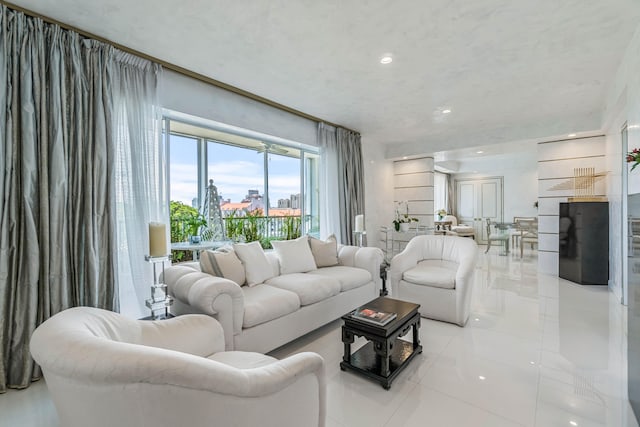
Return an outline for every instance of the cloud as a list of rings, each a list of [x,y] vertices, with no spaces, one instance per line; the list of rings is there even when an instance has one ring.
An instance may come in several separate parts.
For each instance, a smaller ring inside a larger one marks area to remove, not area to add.
[[[229,199],[233,202],[239,202],[247,193],[249,189],[258,189],[262,194],[264,186],[262,166],[260,162],[240,161],[209,163],[208,168],[209,175],[208,179],[213,179],[218,191],[225,199]],[[197,196],[197,168],[192,164],[180,164],[172,163],[170,169],[170,187],[171,199],[181,201],[190,205],[193,198]],[[272,205],[276,203],[278,199],[287,198],[292,194],[300,193],[300,178],[299,173],[292,174],[271,174],[269,178],[270,196]]]

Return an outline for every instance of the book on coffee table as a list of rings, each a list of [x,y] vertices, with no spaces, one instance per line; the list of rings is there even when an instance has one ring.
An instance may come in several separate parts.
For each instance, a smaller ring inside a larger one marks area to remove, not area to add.
[[[354,311],[351,315],[354,319],[359,320],[380,326],[383,326],[395,319],[398,315],[395,313],[391,313],[378,311],[373,309],[365,308],[361,308]]]

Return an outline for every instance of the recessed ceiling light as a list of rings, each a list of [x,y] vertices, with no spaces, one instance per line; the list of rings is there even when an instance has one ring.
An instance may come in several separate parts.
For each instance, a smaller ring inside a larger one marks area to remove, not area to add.
[[[408,159],[408,157],[406,156],[404,156],[403,159],[404,160]]]
[[[480,150],[475,153],[480,154],[484,153],[484,151]]]
[[[451,113],[451,110],[449,109],[445,109],[441,112],[444,114],[448,114]]]
[[[575,421],[570,421],[570,423],[569,421],[570,425],[574,426],[578,426],[578,423]]]
[[[481,380],[485,380],[487,378],[481,375],[477,377]]]
[[[480,320],[479,318],[474,318],[474,322],[475,320],[476,322]]]
[[[391,55],[385,54],[387,55],[382,56],[380,60],[380,63],[383,64],[389,64],[394,61]]]
[[[528,362],[532,365],[535,365],[535,362],[533,361]]]
[[[572,133],[567,136],[569,137],[574,137],[577,135],[574,133]]]

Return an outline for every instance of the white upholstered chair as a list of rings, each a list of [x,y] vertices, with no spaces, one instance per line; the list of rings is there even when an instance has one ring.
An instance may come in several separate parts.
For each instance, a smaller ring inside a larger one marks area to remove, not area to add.
[[[222,327],[214,318],[204,315],[187,315],[161,321],[142,321],[130,319],[120,314],[89,307],[77,307],[56,314],[37,328],[31,339],[31,354],[42,369],[62,426],[149,426],[325,426],[326,389],[323,358],[314,353],[299,353],[282,360],[256,353],[231,351],[226,353]]]
[[[457,324],[464,327],[469,315],[470,305],[477,255],[477,245],[474,240],[457,236],[427,235],[414,237],[402,252],[392,259],[389,271],[389,277],[393,297],[420,304],[420,314],[424,317]]]
[[[468,225],[462,224],[458,224],[457,216],[451,215],[446,215],[443,219],[443,221],[450,221],[452,225],[450,231],[446,232],[447,235],[451,235],[465,237],[470,237],[475,240],[475,232],[473,227]]]

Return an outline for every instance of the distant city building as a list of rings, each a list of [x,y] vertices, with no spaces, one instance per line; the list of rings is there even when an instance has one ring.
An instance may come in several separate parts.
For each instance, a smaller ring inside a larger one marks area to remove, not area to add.
[[[294,216],[300,216],[301,214],[301,210],[299,209],[287,208],[271,208],[269,211],[269,216],[272,217]]]
[[[199,199],[200,198],[196,197],[192,199],[191,207],[192,206],[194,208],[199,209]]]
[[[259,190],[248,190],[248,193],[242,201],[243,202],[249,202],[254,199],[258,199],[262,200],[263,196],[259,194]]]
[[[278,208],[291,208],[291,199],[279,199],[278,202]]]
[[[301,207],[301,200],[300,193],[296,193],[298,194],[292,194],[290,197],[290,207],[294,209],[300,209]]]

